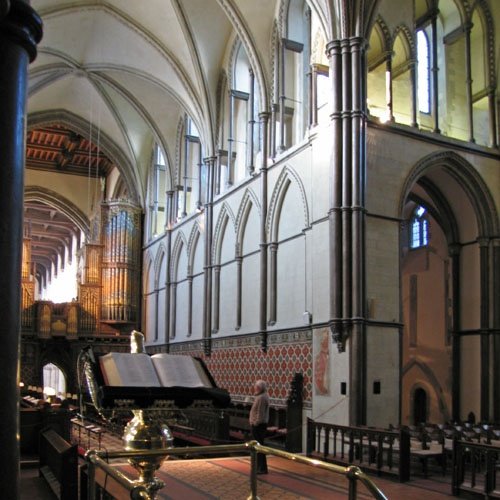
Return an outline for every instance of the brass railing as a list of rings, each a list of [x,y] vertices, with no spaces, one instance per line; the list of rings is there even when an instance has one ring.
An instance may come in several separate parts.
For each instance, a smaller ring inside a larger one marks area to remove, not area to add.
[[[243,444],[190,447],[180,447],[157,450],[125,451],[102,451],[92,450],[87,453],[86,457],[88,464],[88,500],[96,500],[96,471],[104,474],[104,483],[108,483],[108,478],[112,479],[121,487],[127,491],[132,499],[152,500],[153,496],[149,492],[146,486],[131,479],[109,464],[107,460],[123,458],[150,458],[162,456],[180,456],[187,455],[191,456],[217,454],[248,453],[251,458],[250,485],[250,499],[257,499],[257,453],[263,453],[267,455],[272,455],[300,463],[320,468],[346,477],[349,481],[348,496],[349,500],[355,500],[357,496],[358,480],[362,483],[376,500],[388,500],[385,495],[365,473],[355,466],[346,467],[328,463],[300,455],[261,445],[254,440]]]

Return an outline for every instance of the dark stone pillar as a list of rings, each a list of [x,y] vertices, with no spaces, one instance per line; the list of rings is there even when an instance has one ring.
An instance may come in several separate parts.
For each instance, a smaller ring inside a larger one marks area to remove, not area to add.
[[[267,217],[268,195],[268,180],[267,176],[268,148],[269,141],[268,132],[269,112],[262,112],[259,114],[261,135],[261,149],[262,157],[260,169],[261,181],[261,200],[260,239],[260,289],[259,312],[259,327],[261,339],[260,346],[262,351],[267,352],[267,296],[268,271],[267,234],[266,227]]]
[[[366,387],[365,373],[366,369],[365,266],[365,196],[366,158],[366,97],[364,80],[366,76],[365,41],[360,36],[331,41],[327,47],[333,77],[332,110],[332,145],[331,174],[332,184],[329,217],[330,239],[330,276],[331,294],[329,326],[334,340],[342,352],[349,336],[351,341],[350,358],[350,379],[349,420],[352,425],[362,424],[366,421],[365,400]]]
[[[411,91],[412,101],[411,105],[412,115],[412,120],[411,127],[418,127],[417,114],[418,114],[417,97],[418,92],[417,83],[417,63],[416,59],[412,59],[410,67]]]
[[[475,142],[474,135],[473,105],[473,94],[472,85],[473,81],[472,74],[471,47],[471,34],[472,24],[468,23],[465,27],[466,53],[466,87],[467,107],[469,130],[469,142]]]
[[[207,176],[207,193],[205,207],[205,244],[204,267],[204,290],[203,313],[203,328],[204,352],[206,356],[210,356],[211,352],[212,316],[212,251],[213,229],[213,204],[215,189],[215,167],[216,157],[210,157],[205,159],[205,163],[208,169]]]
[[[166,222],[165,226],[166,236],[166,270],[165,293],[165,302],[164,306],[165,322],[165,340],[164,338],[166,352],[170,352],[170,335],[171,337],[170,325],[171,277],[170,271],[171,265],[172,229],[174,224],[175,216],[174,209],[175,211],[175,205],[174,201],[175,197],[175,191],[169,189],[166,193],[167,204],[166,211]]]
[[[490,273],[489,258],[489,240],[485,238],[479,238],[480,256],[480,273],[481,279],[480,283],[481,291],[480,320],[481,337],[480,338],[481,373],[480,384],[481,402],[480,419],[483,421],[490,421],[490,350],[489,326],[490,308],[489,309],[490,295],[490,284],[489,277]]]
[[[500,238],[493,241],[493,300],[493,324],[494,330],[493,347],[494,351],[493,356],[493,420],[498,422],[500,419]]]
[[[460,398],[461,380],[461,339],[459,333],[461,327],[460,322],[460,256],[461,245],[450,245],[449,250],[452,261],[452,285],[453,307],[453,325],[452,348],[452,419],[459,422],[461,418],[460,410],[461,402]]]
[[[0,173],[0,257],[3,269],[0,275],[0,365],[2,369],[2,383],[0,387],[0,482],[3,498],[19,498],[19,429],[18,424],[19,412],[18,393],[19,381],[18,374],[20,331],[20,292],[23,225],[23,205],[27,80],[28,63],[36,57],[36,44],[40,41],[42,34],[42,21],[30,6],[21,1],[12,1],[7,13],[7,5],[2,1],[1,12],[7,14],[0,18],[0,98],[2,102],[2,111],[0,115],[0,147],[2,162]]]
[[[242,320],[242,266],[243,258],[240,253],[238,249],[238,254],[236,258],[237,272],[237,279],[236,302],[236,319],[235,330],[239,330],[241,328]]]
[[[436,11],[432,16],[432,65],[431,69],[432,81],[432,115],[434,118],[434,125],[433,132],[440,133],[439,124],[439,99],[438,76],[438,54],[437,21],[438,12]]]

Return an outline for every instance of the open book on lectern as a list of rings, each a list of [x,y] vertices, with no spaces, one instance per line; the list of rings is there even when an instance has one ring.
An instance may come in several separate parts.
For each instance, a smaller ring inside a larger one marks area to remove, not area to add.
[[[161,353],[150,356],[144,353],[122,353],[112,352],[98,358],[105,385],[117,387],[164,387],[213,388],[214,386],[200,360],[186,355],[174,355]]]

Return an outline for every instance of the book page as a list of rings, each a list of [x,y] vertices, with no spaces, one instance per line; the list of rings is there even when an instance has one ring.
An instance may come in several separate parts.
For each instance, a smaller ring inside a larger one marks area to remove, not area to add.
[[[108,386],[141,387],[157,387],[162,386],[160,382],[149,355],[142,353],[116,353],[112,352],[105,355],[100,358],[100,365],[106,382]]]
[[[182,355],[173,355],[161,353],[152,356],[152,360],[158,374],[161,384],[165,387],[172,387],[176,386],[193,388],[198,387],[213,387],[199,362],[191,357]]]

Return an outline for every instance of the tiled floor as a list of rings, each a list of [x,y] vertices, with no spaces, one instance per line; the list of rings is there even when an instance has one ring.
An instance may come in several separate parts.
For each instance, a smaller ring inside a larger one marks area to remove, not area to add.
[[[204,460],[180,460],[166,461],[156,475],[165,482],[166,486],[157,496],[162,499],[182,499],[187,498],[195,500],[218,498],[228,500],[246,498],[249,494],[249,458],[223,458]],[[269,474],[258,476],[258,496],[263,499],[347,499],[348,484],[345,478],[327,471],[296,463],[275,457],[268,458]],[[451,497],[449,484],[422,479],[417,482],[402,484],[381,478],[372,478],[389,499],[406,500],[439,500]],[[360,483],[357,498],[364,499],[372,498]],[[132,466],[122,464],[118,467],[129,476],[135,476]]]
[[[164,463],[157,475],[167,484],[158,497],[164,499],[183,499],[195,500],[220,498],[229,500],[246,498],[249,493],[249,458],[225,458],[205,460],[171,460]],[[347,499],[347,479],[324,470],[291,462],[275,457],[268,457],[269,475],[258,476],[258,494],[261,499]],[[403,484],[385,478],[371,477],[390,500],[439,500],[451,497],[449,476],[445,478],[438,474],[433,474],[429,479],[419,478]],[[37,468],[22,471],[22,491],[21,500],[48,500],[54,498],[43,480],[38,478]],[[107,434],[102,443],[102,449],[118,449],[122,446],[120,439]],[[120,466],[127,475],[134,477],[135,472],[130,465],[124,464]],[[360,484],[358,498],[363,499],[372,498]],[[90,442],[92,447],[98,443]]]

